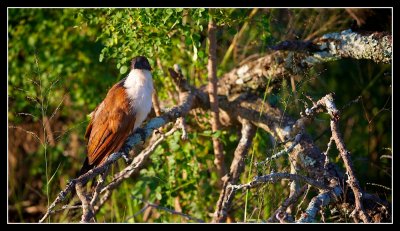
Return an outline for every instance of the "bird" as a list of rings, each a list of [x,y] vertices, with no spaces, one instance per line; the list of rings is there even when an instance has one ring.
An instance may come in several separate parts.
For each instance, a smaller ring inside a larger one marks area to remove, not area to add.
[[[89,114],[90,120],[85,133],[85,138],[87,142],[87,156],[82,167],[77,176],[84,174],[93,168],[100,165],[105,162],[112,153],[119,151],[130,134],[138,130],[143,122],[147,118],[152,106],[152,94],[154,89],[151,71],[153,71],[146,56],[137,56],[132,59],[129,74],[120,81],[111,87],[103,101],[95,108],[93,112]]]

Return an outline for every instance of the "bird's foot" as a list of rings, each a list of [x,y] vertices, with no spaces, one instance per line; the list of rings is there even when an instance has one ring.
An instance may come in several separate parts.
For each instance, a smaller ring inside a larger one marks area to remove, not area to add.
[[[128,166],[131,162],[132,160],[133,159],[129,158],[129,154],[124,152],[122,155],[122,157],[125,161]]]
[[[145,129],[139,128],[138,129],[137,127],[136,132],[140,134],[142,142],[144,143],[146,139],[146,133]]]
[[[163,132],[160,130],[162,129],[155,129],[154,132],[156,134],[161,134],[162,136]]]

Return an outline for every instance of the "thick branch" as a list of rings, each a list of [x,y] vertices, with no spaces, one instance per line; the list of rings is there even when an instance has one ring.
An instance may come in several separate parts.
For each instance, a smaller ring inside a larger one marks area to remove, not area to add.
[[[94,213],[88,198],[84,191],[82,184],[83,183],[77,183],[75,187],[76,187],[76,192],[78,196],[82,203],[82,211],[83,209],[82,215],[81,222],[85,223],[94,221]]]
[[[216,37],[216,24],[212,17],[211,13],[214,9],[210,9],[210,18],[208,26],[208,41],[209,45],[208,64],[208,90],[210,103],[211,115],[211,126],[214,133],[220,130],[221,126],[219,116],[219,111],[217,91],[217,85],[216,64],[217,60],[216,53],[217,46]],[[220,180],[226,173],[226,168],[224,162],[223,146],[218,137],[212,137],[213,144],[214,156],[215,156],[214,163],[217,169],[217,173]]]
[[[249,60],[238,67],[223,75],[219,84],[218,94],[229,96],[246,91],[264,91],[267,86],[272,89],[276,84],[280,84],[282,78],[293,75],[302,74],[307,71],[309,67],[325,62],[334,61],[344,58],[363,59],[373,60],[378,63],[390,63],[392,59],[392,36],[384,33],[376,33],[361,34],[347,30],[339,33],[332,33],[324,35],[318,39],[317,38],[315,43],[296,41],[286,41],[281,43],[274,47],[277,51],[269,53],[261,57]]]
[[[390,63],[392,59],[392,36],[383,32],[363,33],[363,34],[354,32],[350,29],[341,32],[342,33],[330,33],[322,36],[317,43],[321,51],[316,53],[305,62],[311,62],[311,63],[316,61],[321,62],[343,58],[364,59],[372,60],[377,63]]]
[[[344,58],[363,59],[367,59],[372,60],[377,63],[390,63],[392,59],[392,36],[384,32],[357,33],[349,29],[339,33],[337,32],[325,34],[314,43],[310,41],[284,41],[271,48],[275,50],[283,50],[310,53],[312,54],[310,56],[303,58],[303,62],[312,65],[323,62],[336,60]]]

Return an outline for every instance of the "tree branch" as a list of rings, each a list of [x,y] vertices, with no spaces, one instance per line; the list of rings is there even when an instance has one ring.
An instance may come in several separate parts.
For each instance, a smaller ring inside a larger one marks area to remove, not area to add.
[[[216,35],[216,24],[212,17],[213,9],[209,9],[209,13],[208,34],[209,52],[208,57],[208,90],[210,103],[211,115],[211,121],[210,121],[213,134],[221,129],[219,114],[218,98],[217,91],[217,86],[216,65],[217,60],[216,53],[217,46]],[[218,137],[212,137],[213,144],[214,156],[215,156],[214,163],[217,169],[217,173],[219,177],[219,182],[221,179],[227,172],[224,160],[223,146]]]
[[[245,89],[248,91],[264,91],[268,85],[268,90],[279,87],[282,79],[293,75],[301,75],[311,67],[318,64],[326,62],[335,61],[343,58],[364,59],[372,60],[378,63],[390,63],[392,59],[392,35],[381,32],[359,34],[350,30],[346,30],[341,32],[326,34],[315,40],[314,43],[298,41],[297,42],[289,41],[282,42],[274,47],[275,51],[258,58],[250,60],[222,76],[219,82],[218,95],[233,96],[238,93],[242,93]]]
[[[308,206],[306,210],[301,216],[297,223],[310,223],[314,221],[317,213],[322,207],[326,206],[332,202],[332,201],[336,201],[339,196],[343,193],[340,187],[336,187],[331,190],[327,191],[323,191],[312,199]]]
[[[308,177],[302,175],[287,173],[272,173],[267,175],[261,176],[256,176],[252,181],[245,184],[235,185],[229,185],[232,189],[236,191],[242,189],[248,189],[256,187],[264,183],[274,183],[278,181],[279,180],[288,179],[294,181],[302,181],[315,187],[319,189],[326,190],[330,188],[326,186],[326,185],[320,182]]]
[[[285,200],[282,203],[279,207],[270,217],[267,221],[268,222],[276,222],[281,221],[285,218],[287,218],[286,209],[291,205],[295,203],[296,203],[300,196],[304,194],[304,193],[308,187],[308,185],[305,185],[298,190],[292,195],[291,195]]]
[[[82,203],[82,211],[83,209],[81,221],[82,223],[93,222],[94,220],[94,214],[93,209],[89,201],[89,199],[84,191],[82,184],[80,182],[75,185],[77,194]]]
[[[241,173],[243,172],[245,163],[244,162],[246,156],[252,144],[252,141],[255,135],[255,126],[249,121],[241,118],[242,124],[242,129],[241,133],[242,135],[234,154],[234,158],[231,165],[229,174],[223,178],[223,187],[221,191],[212,222],[225,222],[229,213],[235,192],[230,188],[228,188],[228,185],[236,184],[239,179]]]
[[[348,182],[354,194],[355,200],[355,210],[350,214],[356,218],[360,216],[364,223],[369,223],[371,221],[368,215],[365,211],[362,202],[362,198],[363,192],[360,187],[358,181],[356,177],[350,156],[350,152],[346,148],[340,132],[338,126],[338,122],[340,117],[340,113],[336,106],[334,102],[334,94],[330,93],[323,97],[317,102],[309,109],[306,109],[305,114],[308,116],[314,115],[315,113],[319,112],[323,109],[325,109],[331,117],[330,126],[331,124],[332,137],[335,142],[341,156],[345,165],[347,174],[349,178]]]
[[[356,177],[353,165],[350,156],[350,152],[346,148],[340,132],[338,127],[339,117],[339,111],[337,110],[333,100],[333,94],[329,94],[320,100],[324,105],[331,116],[331,120],[330,124],[331,126],[332,136],[335,142],[344,163],[346,168],[346,172],[348,176],[348,182],[351,188],[354,193],[355,201],[355,209],[351,215],[358,217],[358,216],[362,219],[364,223],[370,223],[371,219],[370,218],[364,209],[362,201],[363,192]]]

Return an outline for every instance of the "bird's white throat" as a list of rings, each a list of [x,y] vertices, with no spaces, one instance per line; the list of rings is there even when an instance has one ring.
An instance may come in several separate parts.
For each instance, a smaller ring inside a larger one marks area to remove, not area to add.
[[[151,72],[147,70],[136,69],[132,69],[126,79],[124,83],[124,87],[126,88],[126,92],[130,102],[133,111],[136,115],[136,119],[134,127],[134,130],[141,125],[146,118],[151,109],[152,103],[152,99],[153,85]]]

